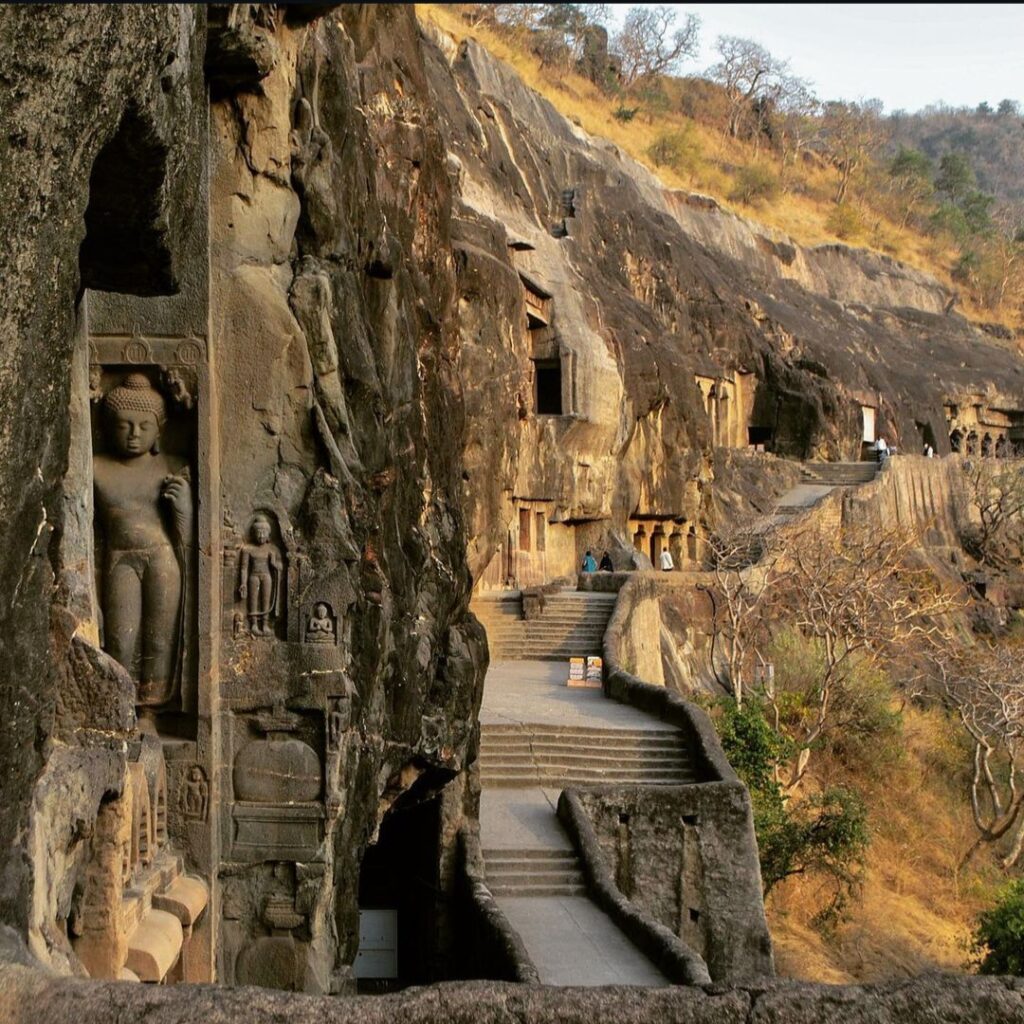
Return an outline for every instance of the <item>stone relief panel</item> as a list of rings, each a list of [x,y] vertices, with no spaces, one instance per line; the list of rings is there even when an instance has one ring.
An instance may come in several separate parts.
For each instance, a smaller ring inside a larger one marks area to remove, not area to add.
[[[209,787],[205,772],[200,765],[194,764],[187,771],[185,780],[180,791],[179,801],[181,814],[187,820],[203,823],[207,822],[209,805]]]
[[[102,648],[129,671],[136,685],[136,702],[141,720],[148,721],[194,709],[196,665],[197,534],[195,473],[198,383],[193,367],[154,364],[155,357],[174,353],[154,353],[154,343],[136,337],[124,342],[105,338],[91,345],[91,356],[102,361],[91,364],[95,565]]]
[[[233,858],[240,861],[309,860],[320,857],[324,815],[322,801],[324,771],[321,756],[315,747],[320,747],[314,716],[294,713],[279,705],[251,717],[247,723],[239,716],[242,733],[232,769],[234,799]]]
[[[253,637],[274,637],[282,630],[284,617],[285,563],[281,547],[272,540],[273,530],[272,520],[268,513],[260,512],[254,516],[250,529],[250,539],[239,549],[239,575],[237,597],[243,603],[248,631]]]
[[[323,601],[315,603],[312,613],[306,618],[305,642],[315,644],[326,644],[335,645],[337,641],[337,619],[330,605]]]
[[[314,936],[314,910],[321,897],[325,878],[323,865],[303,865],[287,862],[273,862],[233,872],[224,879],[223,913],[225,921],[226,959],[231,966],[233,984],[252,984],[287,990],[304,990],[311,943]]]

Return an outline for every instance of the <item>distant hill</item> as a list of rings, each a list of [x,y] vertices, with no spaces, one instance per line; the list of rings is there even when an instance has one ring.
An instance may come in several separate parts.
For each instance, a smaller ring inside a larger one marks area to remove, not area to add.
[[[935,105],[913,114],[898,112],[888,118],[893,152],[901,146],[912,147],[922,151],[936,163],[946,153],[960,151],[968,156],[977,176],[979,188],[1001,200],[1024,201],[1024,122],[1019,105],[1007,99],[991,110],[973,110]]]

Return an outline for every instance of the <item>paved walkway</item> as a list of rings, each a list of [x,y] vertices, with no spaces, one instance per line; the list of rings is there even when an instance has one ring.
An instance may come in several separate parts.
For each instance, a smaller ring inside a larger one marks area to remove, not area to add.
[[[671,983],[587,896],[555,896],[497,896],[497,903],[519,935],[545,984],[592,986],[614,984],[663,986]],[[482,724],[559,724],[578,727],[664,730],[665,725],[635,709],[604,698],[602,690],[569,688],[565,684],[569,665],[555,662],[512,661],[491,663],[486,680],[480,718]],[[559,790],[534,786],[526,788],[484,788],[481,797],[480,819],[482,847],[486,850],[572,850],[572,844],[555,814]]]
[[[665,724],[639,710],[606,698],[600,688],[571,688],[565,685],[569,669],[568,662],[524,661],[492,661],[487,673],[480,716],[480,724],[515,723],[548,724],[582,727],[665,730]]]
[[[586,896],[562,896],[558,897],[499,897],[497,902],[514,929],[519,933],[544,984],[564,986],[637,985],[655,987],[671,984],[630,941],[604,912]]]

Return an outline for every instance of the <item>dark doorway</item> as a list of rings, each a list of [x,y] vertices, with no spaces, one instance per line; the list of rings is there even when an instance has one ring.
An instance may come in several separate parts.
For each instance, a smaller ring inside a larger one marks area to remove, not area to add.
[[[562,383],[561,362],[557,359],[534,360],[535,373],[536,411],[538,415],[562,415]]]
[[[438,958],[442,955],[438,925],[439,905],[443,899],[439,883],[439,798],[388,813],[381,826],[377,843],[366,848],[360,870],[359,893],[359,911],[385,912],[377,915],[387,930],[389,917],[392,922],[396,970],[394,977],[359,977],[361,960],[383,965],[381,972],[371,969],[371,973],[387,973],[387,948],[391,936],[378,950],[366,951],[356,962],[359,992],[375,993],[393,991],[410,985],[430,983],[438,978]]]

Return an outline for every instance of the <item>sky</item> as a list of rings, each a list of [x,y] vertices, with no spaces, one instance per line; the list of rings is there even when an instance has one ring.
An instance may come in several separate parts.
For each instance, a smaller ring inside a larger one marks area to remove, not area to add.
[[[954,106],[975,106],[984,100],[994,107],[1003,97],[1024,101],[1024,4],[672,4],[682,12],[695,12],[701,19],[701,56],[683,69],[683,73],[704,69],[715,62],[714,43],[719,33],[755,39],[777,57],[790,60],[793,73],[812,81],[821,99],[881,98],[888,113],[899,109],[914,111],[939,100]],[[613,7],[613,20],[620,19],[625,7]]]

